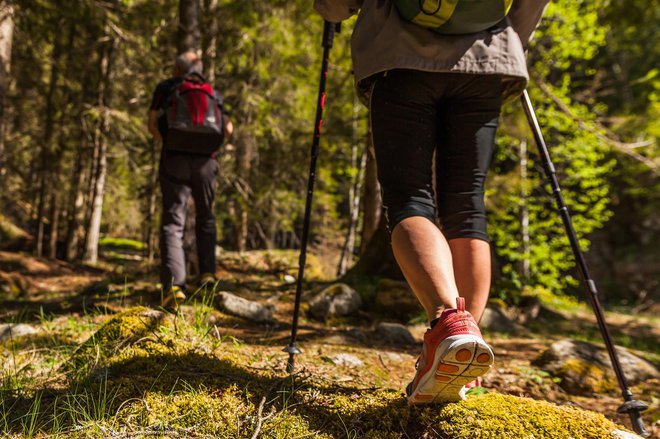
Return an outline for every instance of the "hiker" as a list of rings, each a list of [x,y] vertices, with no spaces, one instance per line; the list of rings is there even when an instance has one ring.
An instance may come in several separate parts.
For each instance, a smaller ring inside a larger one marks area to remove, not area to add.
[[[152,136],[163,143],[159,171],[159,178],[162,195],[162,208],[160,241],[161,263],[160,275],[163,291],[163,307],[175,308],[185,299],[186,275],[183,237],[188,198],[192,195],[195,205],[195,230],[201,285],[215,281],[215,262],[216,226],[213,205],[219,167],[215,154],[224,139],[233,132],[233,126],[226,114],[220,95],[203,79],[201,59],[195,52],[189,51],[179,55],[175,61],[174,76],[159,83],[155,90],[149,110],[148,129]],[[201,115],[204,131],[200,132],[200,126],[195,127],[191,121]],[[195,99],[186,99],[193,94]]]
[[[491,159],[502,102],[518,96],[526,86],[528,79],[524,50],[549,0],[515,0],[508,14],[503,10],[512,0],[486,2],[419,0],[315,0],[315,9],[329,22],[340,22],[359,12],[352,38],[352,57],[357,90],[368,99],[378,175],[394,255],[406,279],[426,312],[430,325],[425,335],[414,378],[406,389],[409,405],[462,400],[468,388],[480,385],[480,377],[488,371],[494,360],[493,351],[483,339],[477,324],[486,306],[491,280],[491,259],[484,201],[484,184]],[[500,16],[481,28],[470,21],[469,17],[494,8],[502,10]]]

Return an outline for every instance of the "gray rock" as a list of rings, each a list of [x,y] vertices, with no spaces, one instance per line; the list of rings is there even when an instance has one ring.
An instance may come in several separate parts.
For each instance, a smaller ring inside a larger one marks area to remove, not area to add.
[[[387,342],[394,344],[415,344],[418,342],[405,325],[395,323],[380,322],[375,329],[376,336]]]
[[[272,304],[265,305],[251,301],[228,292],[223,291],[217,293],[218,304],[222,310],[229,314],[241,317],[251,321],[260,322],[272,322],[274,307]]]
[[[367,335],[359,329],[355,328],[346,331],[342,331],[328,336],[322,339],[324,344],[343,345],[352,345],[367,344],[369,339]]]
[[[343,354],[339,354],[328,356],[323,357],[325,360],[339,366],[356,367],[364,366],[364,362],[355,356],[351,354],[347,354],[341,353]]]
[[[629,432],[621,430],[614,430],[612,433],[613,437],[617,439],[643,439],[642,436]]]
[[[38,333],[38,330],[34,327],[30,325],[26,324],[12,324],[0,324],[0,341]]]
[[[554,343],[536,359],[531,363],[561,379],[559,385],[569,393],[579,395],[616,392],[618,387],[608,354],[604,347],[591,343],[567,339]],[[635,385],[646,380],[659,377],[658,371],[655,366],[624,348],[616,346],[616,351],[629,384]]]
[[[383,279],[376,285],[375,302],[375,306],[378,311],[393,317],[404,320],[417,315],[423,310],[416,297],[406,282],[387,279]]]
[[[351,315],[359,309],[362,303],[360,295],[356,291],[346,284],[338,283],[331,286],[323,290],[312,298],[309,302],[309,311],[312,316],[320,320],[326,320],[330,317],[336,316],[338,317]]]
[[[489,304],[486,308],[478,325],[483,329],[498,332],[517,332],[521,327],[508,317],[504,311],[500,307],[491,305]]]

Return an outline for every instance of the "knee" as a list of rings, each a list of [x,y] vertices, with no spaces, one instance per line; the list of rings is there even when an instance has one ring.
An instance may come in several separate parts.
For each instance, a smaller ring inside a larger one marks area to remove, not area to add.
[[[441,228],[443,233],[448,240],[459,238],[476,238],[489,242],[489,237],[487,231],[487,218],[484,200],[484,195],[483,191],[476,191],[474,192],[450,193],[444,193],[438,194],[438,212]]]
[[[435,222],[435,208],[432,197],[430,193],[422,192],[413,195],[393,192],[383,192],[383,204],[390,234],[396,226],[404,220],[411,217],[423,217],[428,219],[432,222]]]

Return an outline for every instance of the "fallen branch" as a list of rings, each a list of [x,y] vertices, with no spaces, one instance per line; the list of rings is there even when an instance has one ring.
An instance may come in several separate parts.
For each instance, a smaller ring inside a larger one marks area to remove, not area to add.
[[[257,424],[251,439],[257,439],[258,436],[260,432],[264,419],[263,414],[262,416],[264,406],[266,401],[266,396],[262,397],[262,398],[258,407],[257,414]]]

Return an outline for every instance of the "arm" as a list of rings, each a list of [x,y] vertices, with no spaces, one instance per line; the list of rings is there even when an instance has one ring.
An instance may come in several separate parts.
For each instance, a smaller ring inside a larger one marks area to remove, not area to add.
[[[162,141],[160,133],[158,129],[158,121],[157,123],[158,116],[158,112],[150,108],[148,116],[148,130],[149,132],[155,140]]]
[[[334,23],[338,23],[357,13],[363,2],[363,0],[314,0],[314,8],[324,19]]]
[[[225,115],[222,116],[223,120],[223,128],[226,135],[225,138],[227,138],[232,135],[232,134],[234,130],[233,124],[229,118]]]
[[[513,5],[511,10],[508,16],[514,29],[518,34],[526,50],[528,44],[531,40],[545,10],[550,0],[516,0]]]

